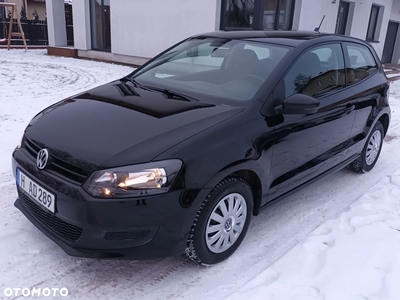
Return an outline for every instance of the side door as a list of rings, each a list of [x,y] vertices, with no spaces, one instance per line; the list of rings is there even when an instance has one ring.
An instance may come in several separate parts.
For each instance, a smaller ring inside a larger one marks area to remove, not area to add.
[[[313,114],[283,114],[274,118],[279,121],[275,124],[273,154],[270,175],[270,185],[268,201],[272,200],[286,193],[342,163],[350,144],[349,139],[355,116],[355,110],[354,94],[350,88],[346,88],[346,81],[345,62],[341,43],[329,43],[315,46],[303,52],[294,63],[279,84],[274,92],[274,107],[281,105],[284,100],[295,94],[302,94],[310,96],[316,99],[320,102],[318,111]]]
[[[361,153],[365,144],[365,140],[375,120],[386,100],[385,99],[388,88],[388,83],[382,67],[378,63],[370,49],[366,45],[355,43],[344,43],[344,51],[347,63],[347,85],[352,89],[356,103],[356,117],[351,134],[352,145],[349,149],[347,156],[357,155]]]

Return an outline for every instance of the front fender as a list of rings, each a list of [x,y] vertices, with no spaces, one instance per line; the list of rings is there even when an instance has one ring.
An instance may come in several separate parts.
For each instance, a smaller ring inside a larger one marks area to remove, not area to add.
[[[257,160],[247,160],[249,161],[245,161],[237,162],[232,165],[226,167],[217,172],[205,185],[204,188],[211,188],[215,187],[218,183],[227,177],[236,173],[238,173],[242,171],[250,171],[255,173],[262,183],[264,181],[265,177],[265,170],[262,170],[260,166],[259,165]]]
[[[267,202],[267,197],[263,197],[263,195],[267,194],[268,189],[267,182],[267,174],[264,168],[262,168],[256,159],[251,161],[246,161],[238,162],[225,168],[221,170],[212,177],[205,185],[204,189],[208,189],[212,190],[217,184],[226,178],[230,176],[236,176],[240,177],[248,183],[252,189],[254,205],[253,206],[253,214],[258,216],[259,208]]]

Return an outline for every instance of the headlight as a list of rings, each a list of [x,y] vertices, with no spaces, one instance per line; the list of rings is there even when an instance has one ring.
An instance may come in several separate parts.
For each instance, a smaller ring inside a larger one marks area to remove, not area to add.
[[[89,178],[84,185],[84,189],[90,194],[95,197],[110,198],[119,198],[140,196],[164,193],[168,191],[182,166],[182,162],[176,159],[164,161],[154,162],[143,164],[120,167],[94,172]]]

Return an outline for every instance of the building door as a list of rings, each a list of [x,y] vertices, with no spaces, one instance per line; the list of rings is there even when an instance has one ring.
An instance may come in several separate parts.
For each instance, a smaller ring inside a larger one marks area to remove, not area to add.
[[[110,0],[91,0],[90,3],[91,27],[92,49],[97,50],[107,51],[111,51],[111,37],[110,14]]]
[[[346,35],[347,24],[349,13],[350,3],[344,1],[340,1],[339,5],[339,9],[337,19],[336,29],[335,33],[337,34]]]
[[[65,14],[66,26],[67,44],[69,46],[74,46],[73,24],[73,18],[72,3],[66,3],[64,4],[65,8]]]
[[[397,36],[399,24],[394,22],[389,22],[389,24],[385,42],[384,47],[382,58],[382,63],[391,63],[392,61],[393,54]]]

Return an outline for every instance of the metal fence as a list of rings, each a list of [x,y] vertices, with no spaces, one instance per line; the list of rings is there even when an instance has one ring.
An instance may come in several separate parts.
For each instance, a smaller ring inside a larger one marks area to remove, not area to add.
[[[28,45],[48,45],[47,21],[37,20],[21,20],[22,27],[24,32],[26,41]],[[0,39],[4,38],[8,38],[8,33],[10,22],[9,18],[0,20]],[[23,45],[21,38],[16,38],[14,37],[11,41],[11,45]],[[18,20],[14,19],[13,26],[13,31],[18,33],[17,21]]]

